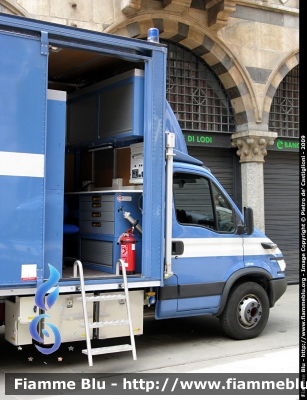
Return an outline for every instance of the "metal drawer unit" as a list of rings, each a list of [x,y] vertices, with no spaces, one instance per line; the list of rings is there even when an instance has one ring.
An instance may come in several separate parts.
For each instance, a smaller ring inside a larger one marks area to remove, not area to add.
[[[80,252],[79,256],[84,266],[104,272],[115,273],[116,262],[120,256],[120,247],[118,243],[119,236],[132,226],[123,216],[123,213],[118,210],[122,207],[126,211],[130,212],[133,217],[141,223],[141,213],[138,205],[141,192],[130,192],[124,194],[118,190],[111,193],[83,193],[79,195],[79,215],[80,237]],[[134,232],[137,242],[137,263],[141,264],[141,235],[135,230]]]
[[[80,195],[80,231],[83,233],[103,234],[112,235],[114,234],[114,195]]]

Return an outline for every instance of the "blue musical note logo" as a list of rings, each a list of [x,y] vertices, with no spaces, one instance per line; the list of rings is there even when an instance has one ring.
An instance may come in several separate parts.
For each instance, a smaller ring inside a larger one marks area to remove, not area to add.
[[[57,286],[53,291],[49,293],[46,299],[47,309],[45,303],[45,297],[50,289],[55,286],[58,282],[60,278],[60,274],[50,263],[48,265],[50,272],[50,276],[48,280],[39,286],[35,296],[35,303],[41,310],[47,311],[53,306],[57,299],[59,295],[59,287]],[[54,345],[50,348],[44,348],[40,346],[36,345],[35,346],[41,353],[46,354],[50,354],[56,351],[60,347],[61,341],[61,337],[59,331],[53,324],[45,322],[45,323],[51,330],[54,336]],[[39,335],[37,331],[37,327],[40,320],[46,318],[52,318],[46,314],[40,314],[31,321],[29,328],[30,333],[33,339],[42,344],[44,341]],[[43,336],[49,337],[50,335],[46,329],[42,329]]]

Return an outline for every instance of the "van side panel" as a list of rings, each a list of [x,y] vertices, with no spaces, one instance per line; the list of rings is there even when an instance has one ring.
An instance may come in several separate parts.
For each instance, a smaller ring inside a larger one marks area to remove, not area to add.
[[[0,188],[0,286],[16,284],[22,285],[35,284],[37,269],[41,269],[43,264],[44,208],[45,125],[46,115],[46,86],[47,56],[41,53],[41,44],[40,37],[17,35],[2,32],[0,36],[0,47],[2,56],[0,60]]]

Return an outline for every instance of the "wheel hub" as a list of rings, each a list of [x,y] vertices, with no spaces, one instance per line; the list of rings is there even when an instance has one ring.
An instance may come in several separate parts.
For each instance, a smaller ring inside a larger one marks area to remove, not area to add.
[[[246,327],[251,327],[257,324],[261,318],[262,312],[262,308],[260,302],[256,299],[252,297],[248,296],[242,299],[238,306],[238,317],[241,324],[242,325]]]

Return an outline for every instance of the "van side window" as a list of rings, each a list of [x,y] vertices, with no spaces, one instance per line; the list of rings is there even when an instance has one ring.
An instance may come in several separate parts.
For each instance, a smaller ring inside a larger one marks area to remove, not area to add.
[[[199,175],[183,173],[175,173],[173,179],[173,194],[177,220],[179,224],[197,225],[221,232],[234,232],[233,216],[233,212],[231,207],[223,193],[209,180]]]

